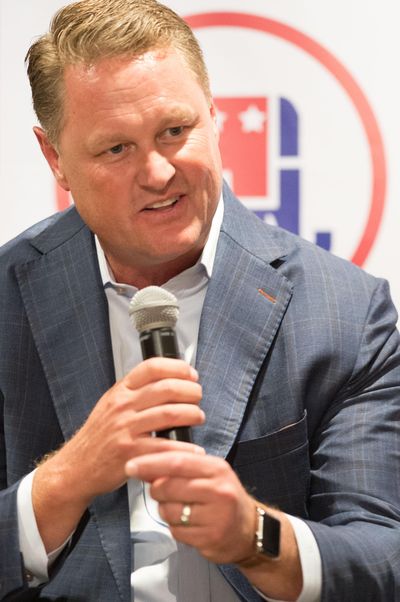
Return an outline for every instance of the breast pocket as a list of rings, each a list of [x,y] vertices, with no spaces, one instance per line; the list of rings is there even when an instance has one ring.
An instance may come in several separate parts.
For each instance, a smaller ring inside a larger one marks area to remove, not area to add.
[[[306,413],[300,420],[277,431],[256,439],[237,442],[230,455],[229,460],[244,486],[250,494],[267,504],[275,506],[288,513],[302,517],[307,517],[307,500],[310,478],[310,468]]]

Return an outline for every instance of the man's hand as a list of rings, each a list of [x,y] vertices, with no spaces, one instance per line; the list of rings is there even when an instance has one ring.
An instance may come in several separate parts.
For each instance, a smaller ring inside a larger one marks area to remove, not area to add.
[[[190,452],[172,451],[143,456],[127,463],[125,474],[151,483],[150,493],[155,500],[159,502],[159,514],[169,525],[174,538],[186,544],[196,547],[203,556],[216,563],[230,563],[251,554],[253,549],[256,517],[254,501],[246,492],[228,463],[217,457],[206,455],[194,455]],[[180,521],[183,506],[188,504],[191,508],[190,520],[183,526]]]
[[[196,371],[183,361],[164,358],[152,358],[141,363],[103,395],[80,430],[56,453],[38,467],[33,483],[32,497],[38,528],[47,550],[51,551],[61,545],[74,529],[87,506],[97,495],[109,492],[121,486],[127,479],[124,468],[128,459],[143,455],[181,449],[188,452],[203,451],[193,444],[152,437],[151,432],[173,427],[198,425],[204,423],[204,414],[198,406],[201,398],[201,388]]]
[[[235,563],[252,555],[255,551],[256,511],[256,502],[245,490],[229,464],[222,459],[213,456],[194,454],[178,450],[142,455],[126,463],[126,475],[151,483],[150,492],[152,496],[159,504],[159,514],[170,526],[171,533],[176,540],[194,547],[207,559],[218,564]],[[275,599],[296,600],[302,588],[302,571],[295,537],[290,522],[284,514],[274,509],[268,511],[281,521],[281,553],[278,560],[265,558],[259,565],[248,568],[238,566],[251,582],[268,596]],[[183,508],[187,505],[191,508],[188,522],[182,524],[181,519]]]

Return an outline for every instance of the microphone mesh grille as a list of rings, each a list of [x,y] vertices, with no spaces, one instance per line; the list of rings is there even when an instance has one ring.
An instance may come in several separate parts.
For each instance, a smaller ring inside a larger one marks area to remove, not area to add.
[[[129,313],[132,323],[139,332],[156,328],[168,327],[173,328],[178,318],[179,310],[177,299],[173,294],[160,287],[154,286],[149,286],[137,292],[133,297],[130,303],[129,309]]]

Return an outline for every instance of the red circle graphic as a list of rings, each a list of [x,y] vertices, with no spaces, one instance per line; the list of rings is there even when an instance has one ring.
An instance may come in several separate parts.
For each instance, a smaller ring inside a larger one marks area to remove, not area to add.
[[[227,26],[246,28],[261,31],[278,37],[293,44],[309,54],[325,67],[339,83],[345,91],[353,104],[361,120],[369,145],[372,168],[372,189],[367,223],[362,236],[350,261],[360,266],[364,263],[370,251],[375,239],[382,219],[386,189],[386,165],[383,141],[376,118],[368,101],[358,84],[342,63],[329,51],[310,37],[292,27],[268,18],[250,14],[234,12],[213,12],[190,15],[184,18],[193,29],[206,27]]]

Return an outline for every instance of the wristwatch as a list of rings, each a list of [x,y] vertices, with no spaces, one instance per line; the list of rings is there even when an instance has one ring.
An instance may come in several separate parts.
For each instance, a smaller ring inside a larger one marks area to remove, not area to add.
[[[261,505],[256,505],[256,519],[257,517],[255,536],[255,551],[249,556],[236,562],[237,565],[243,568],[250,568],[258,565],[268,560],[279,558],[280,548],[280,539],[281,525],[279,520],[271,515]]]
[[[276,558],[279,556],[280,548],[280,521],[269,514],[260,506],[256,506],[257,517],[256,546],[257,552],[265,555],[271,558]]]

